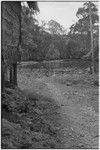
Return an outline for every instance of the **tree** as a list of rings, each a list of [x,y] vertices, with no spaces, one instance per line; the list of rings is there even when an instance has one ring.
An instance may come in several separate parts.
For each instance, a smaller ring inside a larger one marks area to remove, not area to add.
[[[19,54],[19,50],[21,43],[21,2],[7,1],[8,2],[4,1],[6,2],[2,2],[2,14],[1,18],[2,22],[2,81],[3,79],[2,84],[6,83],[5,82],[5,75],[6,71],[10,65],[10,82],[14,84],[14,86],[17,85],[17,61],[20,59]],[[36,4],[36,2],[28,2],[28,7],[29,5],[30,9],[36,10],[37,9]],[[1,86],[4,87],[4,85]]]
[[[83,7],[78,9],[77,13],[76,14],[76,15],[78,18],[79,19],[77,23],[76,21],[76,24],[73,24],[70,28],[70,33],[73,33],[71,34],[76,33],[83,34],[87,34],[87,33],[90,29],[90,24],[89,9],[89,2],[85,2],[87,3],[84,3]],[[90,6],[92,14],[91,13],[92,23],[95,31],[95,26],[97,26],[99,20],[98,11],[98,10],[95,4],[91,2]]]
[[[79,50],[83,49],[84,54],[86,54],[90,52],[91,46],[91,37],[90,22],[90,16],[89,9],[90,7],[91,9],[91,17],[93,33],[93,43],[99,43],[95,41],[98,41],[98,28],[99,30],[98,25],[98,18],[99,20],[98,14],[98,10],[96,6],[92,1],[89,8],[89,3],[90,2],[85,2],[87,3],[84,3],[83,7],[78,9],[77,13],[76,14],[79,20],[74,24],[70,27],[70,30],[69,35],[72,39],[72,37],[78,37],[74,39],[77,41],[78,41],[79,45],[81,45],[80,49]]]
[[[67,36],[68,35],[62,35],[54,34],[56,35],[52,35],[52,43],[54,43],[56,49],[58,49],[60,54],[59,58],[62,59],[68,58],[68,53],[66,44]]]
[[[52,60],[50,59],[58,59],[60,55],[59,50],[55,48],[54,44],[52,42],[49,47],[49,49],[47,53],[45,58],[48,60],[48,59]]]
[[[93,43],[93,30],[92,21],[93,23],[92,18],[91,6],[91,2],[89,2],[89,13],[90,25],[91,39],[91,49],[92,59],[93,71],[92,69],[93,75],[94,76],[95,75],[95,71],[94,66],[95,68],[94,56]]]
[[[77,53],[78,46],[77,42],[75,40],[69,39],[66,47],[67,47],[67,52],[68,58],[78,58],[78,51]]]
[[[22,10],[21,19],[22,17],[21,22],[21,31],[22,37],[21,48],[22,48],[21,50],[22,58],[26,59],[25,58],[26,55],[26,58],[30,58],[32,54],[33,51],[35,51],[33,50],[37,48],[37,45],[35,41],[34,40],[36,36],[37,28],[36,30],[37,26],[37,20],[33,17],[34,13],[34,12],[29,9],[28,7],[24,6],[23,5]]]
[[[50,20],[48,23],[48,29],[51,34],[65,34],[66,30],[64,29],[62,25],[61,25],[57,22],[54,20]]]

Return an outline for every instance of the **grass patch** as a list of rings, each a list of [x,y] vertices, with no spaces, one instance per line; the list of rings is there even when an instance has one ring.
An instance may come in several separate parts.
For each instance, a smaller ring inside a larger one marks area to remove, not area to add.
[[[2,94],[2,142],[2,148],[9,149],[9,148],[12,149],[17,148],[15,149],[22,148],[26,149],[47,148],[59,148],[60,146],[59,137],[59,133],[58,129],[53,122],[52,119],[50,121],[50,117],[46,117],[46,113],[47,111],[50,115],[50,112],[52,112],[52,116],[54,112],[57,111],[58,106],[55,105],[52,99],[49,99],[40,95],[36,94],[26,94],[23,90],[22,92],[19,88],[13,89],[11,89],[7,88],[4,94]],[[54,118],[52,117],[54,120],[55,118],[54,116]],[[56,120],[53,121],[56,122]]]

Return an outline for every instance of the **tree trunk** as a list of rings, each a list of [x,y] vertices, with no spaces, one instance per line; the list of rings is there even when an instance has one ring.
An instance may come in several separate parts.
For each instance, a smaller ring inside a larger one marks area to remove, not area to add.
[[[89,2],[89,13],[90,21],[90,25],[91,39],[91,46],[92,60],[92,64],[93,68],[92,69],[93,75],[95,78],[95,63],[94,56],[93,43],[93,29],[92,20],[91,13],[92,15],[91,8],[91,2]]]
[[[13,69],[11,64],[10,66],[10,84],[14,83],[13,82]]]
[[[5,76],[4,67],[2,63],[1,70],[1,92],[4,93],[5,87]]]
[[[14,86],[17,86],[17,63],[14,63],[13,66],[13,80]]]
[[[1,92],[3,93],[5,89],[5,74],[4,61],[4,56],[3,43],[3,32],[2,28],[3,22],[2,21],[3,7],[3,3],[1,3],[1,13],[2,11],[1,16]]]

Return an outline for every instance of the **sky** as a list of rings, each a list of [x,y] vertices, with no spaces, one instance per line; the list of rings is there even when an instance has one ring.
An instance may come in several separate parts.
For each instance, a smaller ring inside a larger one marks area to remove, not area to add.
[[[52,19],[58,22],[59,23],[68,30],[70,26],[78,20],[77,16],[76,18],[76,13],[78,9],[79,8],[83,6],[83,2],[38,2],[39,7],[40,11],[40,14],[38,15],[38,19],[40,23],[42,19],[43,20],[48,21]]]
[[[71,25],[77,21],[76,13],[78,9],[78,8],[83,6],[83,2],[38,2],[39,7],[40,11],[40,14],[38,16],[39,21],[41,22],[41,20],[43,20],[48,21],[52,19],[58,22],[64,27],[68,29]]]

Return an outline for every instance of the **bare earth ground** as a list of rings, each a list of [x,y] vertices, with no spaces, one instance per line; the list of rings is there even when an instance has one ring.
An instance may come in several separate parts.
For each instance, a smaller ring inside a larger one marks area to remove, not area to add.
[[[98,87],[93,85],[91,76],[87,75],[88,74],[83,75],[82,73],[74,74],[55,75],[48,77],[41,75],[39,77],[39,73],[34,73],[29,70],[21,69],[18,74],[18,81],[19,87],[27,93],[36,93],[45,97],[53,98],[55,102],[59,107],[58,114],[50,116],[51,118],[51,122],[55,122],[56,125],[60,133],[61,144],[62,142],[61,148],[70,149],[76,149],[74,148],[81,149],[96,149],[98,148],[99,136],[99,132],[98,130],[99,126],[99,122],[98,103],[99,105],[98,98]],[[61,116],[60,117],[60,118],[57,125],[57,115]],[[48,116],[46,117],[49,117],[49,113]]]

